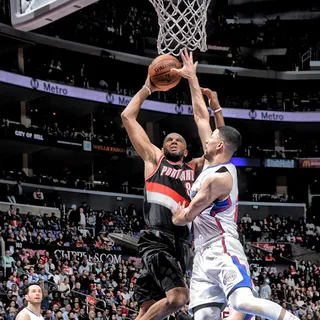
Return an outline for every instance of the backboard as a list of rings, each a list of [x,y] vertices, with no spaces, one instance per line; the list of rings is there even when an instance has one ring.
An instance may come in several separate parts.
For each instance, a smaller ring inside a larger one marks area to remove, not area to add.
[[[98,1],[99,0],[10,0],[11,10],[11,22],[14,28],[24,31],[30,31],[41,27],[52,22],[70,14],[85,7]]]

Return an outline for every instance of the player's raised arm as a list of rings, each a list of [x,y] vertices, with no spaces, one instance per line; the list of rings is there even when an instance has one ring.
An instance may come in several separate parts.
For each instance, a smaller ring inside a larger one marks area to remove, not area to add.
[[[185,50],[181,52],[181,58],[183,62],[183,69],[174,69],[174,71],[180,74],[183,78],[188,79],[191,93],[192,103],[195,122],[196,123],[201,141],[202,142],[203,150],[205,149],[205,143],[207,138],[211,136],[212,130],[210,126],[210,118],[201,90],[196,73],[197,61],[195,64],[193,61],[193,55],[191,51],[189,54],[186,48]]]
[[[222,112],[222,109],[219,102],[217,92],[211,90],[207,88],[201,88],[202,93],[208,97],[208,100],[210,108],[213,110],[214,114],[215,127],[218,128],[224,126],[225,124]]]
[[[156,164],[158,160],[161,155],[161,150],[152,144],[143,127],[139,124],[137,120],[138,114],[142,104],[151,93],[159,90],[154,86],[152,85],[148,77],[144,85],[141,90],[137,92],[128,105],[121,114],[122,121],[125,128],[129,136],[131,142],[133,146],[142,159],[146,162],[150,162]]]

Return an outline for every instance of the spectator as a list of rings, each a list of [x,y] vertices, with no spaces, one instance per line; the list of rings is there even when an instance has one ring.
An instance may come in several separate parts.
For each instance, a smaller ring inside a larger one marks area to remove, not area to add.
[[[44,195],[40,188],[37,188],[36,191],[33,192],[33,198],[34,204],[39,206],[43,206],[45,205],[44,200]]]
[[[13,266],[15,262],[15,261],[11,255],[9,250],[6,250],[5,252],[5,256],[3,258],[3,263],[4,263],[3,267],[5,268],[6,274],[11,274],[13,270]]]
[[[14,195],[17,202],[23,204],[27,203],[27,198],[24,192],[24,190],[20,180],[17,180],[17,182],[13,187],[13,195]]]
[[[261,287],[260,286],[259,294],[260,292],[260,297],[264,299],[270,300],[271,292],[271,288],[269,284],[270,283],[269,279],[265,278],[263,283]]]
[[[80,221],[79,223],[82,228],[85,228],[86,226],[86,218],[85,214],[84,209],[83,207],[79,207],[79,211]]]
[[[64,309],[64,311],[62,315],[63,316],[63,320],[69,320],[69,313],[70,313],[72,309],[70,304],[67,304]]]
[[[251,224],[252,222],[252,220],[248,213],[246,213],[244,217],[241,218],[241,223],[247,223]]]
[[[14,196],[13,192],[12,192],[9,184],[6,184],[4,188],[5,200],[5,201],[9,201],[11,203],[15,204],[16,202],[15,196]]]

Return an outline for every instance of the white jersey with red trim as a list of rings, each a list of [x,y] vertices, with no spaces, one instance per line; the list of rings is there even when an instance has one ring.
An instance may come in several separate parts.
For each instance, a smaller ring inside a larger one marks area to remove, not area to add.
[[[190,194],[191,198],[194,198],[204,182],[218,172],[223,172],[227,171],[231,174],[233,181],[232,189],[228,197],[223,200],[215,200],[211,206],[210,206],[197,216],[193,222],[193,230],[195,247],[201,247],[209,242],[213,242],[221,239],[222,236],[230,236],[238,240],[237,224],[238,204],[238,190],[237,171],[235,166],[231,162],[227,162],[214,166],[207,166],[202,172],[192,186]]]

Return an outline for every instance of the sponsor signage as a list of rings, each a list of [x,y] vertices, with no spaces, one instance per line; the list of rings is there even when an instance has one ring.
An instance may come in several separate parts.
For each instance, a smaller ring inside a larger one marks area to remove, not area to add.
[[[230,49],[230,47],[221,46],[217,45],[210,45],[210,44],[207,46],[209,50],[216,51],[221,51],[228,52]]]
[[[25,139],[40,141],[44,141],[44,138],[42,134],[34,133],[22,130],[15,130],[14,134],[15,134],[16,137],[27,138]]]
[[[251,245],[272,253],[275,248],[276,248],[276,244],[274,243],[264,243],[252,242]],[[284,249],[290,247],[290,244],[286,243],[277,243],[277,245],[279,245],[281,249]]]
[[[119,153],[126,154],[126,150],[125,148],[115,147],[116,146],[99,145],[93,144],[93,150],[107,152],[115,153]]]
[[[302,168],[320,168],[320,159],[300,159],[299,162],[299,167]]]
[[[86,151],[90,151],[91,153],[92,149],[92,145],[91,141],[85,141],[87,140],[83,141],[83,150]]]
[[[260,167],[261,163],[260,164],[260,159],[254,159],[238,157],[235,157],[231,158],[231,164],[232,162],[235,166],[242,167]]]
[[[8,127],[10,128],[1,128],[0,131],[2,137],[5,138],[27,142],[28,142],[61,148],[75,149],[89,152],[96,151],[108,152],[111,153],[126,154],[126,149],[115,146],[99,145],[94,144],[90,141],[83,140],[79,139],[69,139],[47,135],[43,133],[39,133],[31,132],[26,129],[15,129]]]
[[[285,159],[265,159],[264,161],[264,165],[265,167],[280,168],[295,168],[296,166],[296,162],[295,160]]]
[[[279,272],[283,273],[285,271],[283,270],[288,270],[289,264],[282,263],[278,263],[272,262],[269,263],[265,261],[258,261],[260,262],[254,261],[249,261],[249,265],[251,269],[252,266],[253,268],[256,267],[258,272],[264,272],[264,271],[271,274],[278,274]]]
[[[106,261],[110,261],[110,263],[115,264],[121,263],[121,260],[127,260],[130,262],[141,263],[141,258],[132,255],[128,252],[120,251],[106,251],[105,249],[95,248],[89,249],[88,247],[82,248],[72,247],[66,247],[51,245],[46,246],[46,249],[43,249],[43,245],[24,243],[18,242],[13,244],[6,241],[6,247],[12,254],[17,250],[24,250],[19,252],[25,258],[33,256],[37,253],[41,256],[45,256],[48,251],[50,256],[55,257],[57,261],[67,259],[71,261],[72,257],[75,256],[81,260],[85,255],[90,262],[98,262],[105,263]]]
[[[31,89],[51,94],[97,102],[116,105],[124,107],[128,105],[132,97],[92,90],[59,84],[32,78],[0,70],[0,82]],[[320,112],[283,112],[260,110],[252,110],[242,109],[224,108],[223,113],[225,118],[231,118],[251,120],[266,121],[291,122],[320,122]],[[193,115],[193,110],[191,105],[179,105],[150,100],[146,100],[142,107],[145,110],[154,111],[171,114],[186,115]],[[213,115],[212,109],[208,109],[212,117]]]
[[[38,132],[30,131],[27,129],[15,129],[11,127],[7,128],[0,128],[1,137],[9,139],[38,144],[49,146],[65,148],[80,149],[82,148],[82,141],[62,138],[57,137]]]

